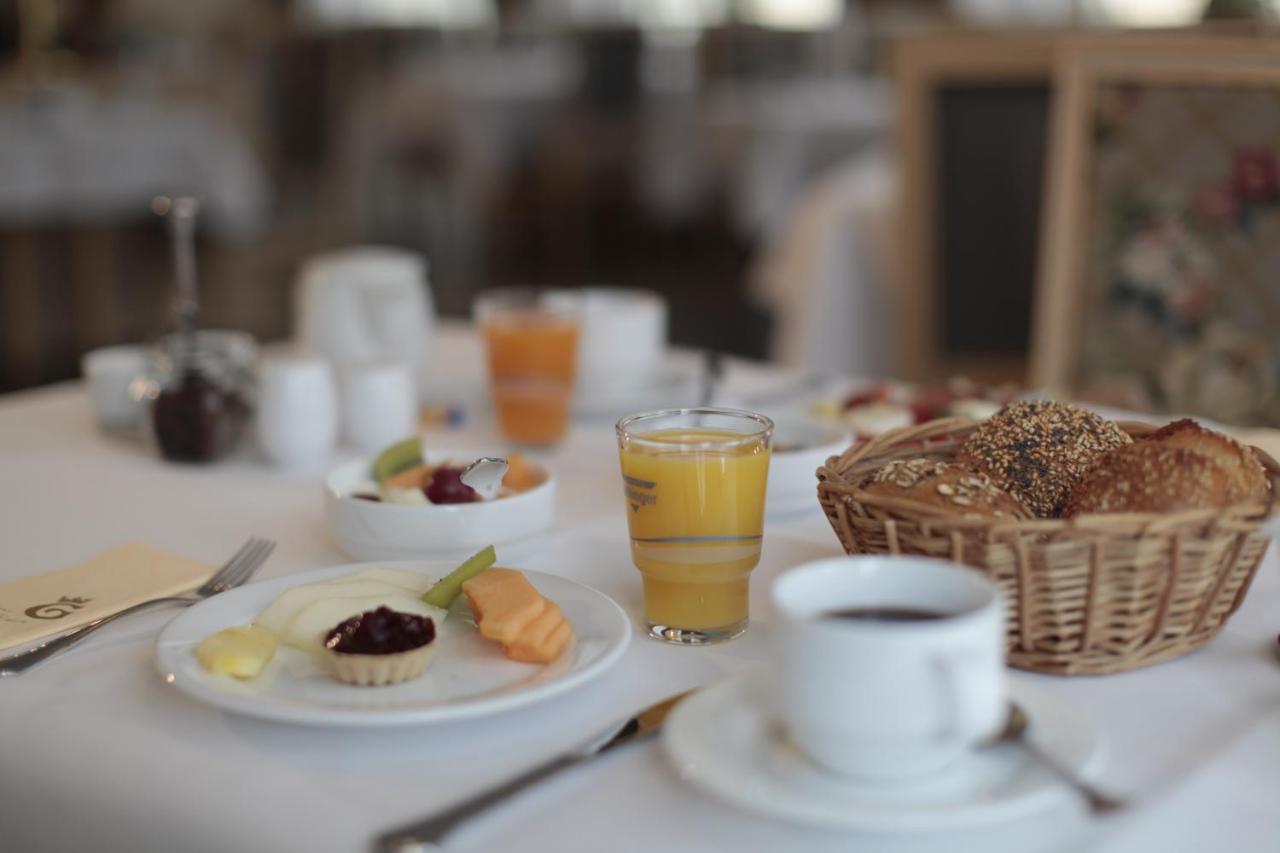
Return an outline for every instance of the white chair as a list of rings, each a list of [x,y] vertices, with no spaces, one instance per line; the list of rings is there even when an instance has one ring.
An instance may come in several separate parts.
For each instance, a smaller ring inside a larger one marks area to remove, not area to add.
[[[888,333],[895,327],[891,295],[892,215],[896,179],[885,152],[873,150],[827,173],[812,185],[787,214],[776,238],[766,245],[753,272],[753,293],[773,312],[776,324],[770,353],[773,360],[805,372],[827,375],[882,376],[891,372],[892,344]]]

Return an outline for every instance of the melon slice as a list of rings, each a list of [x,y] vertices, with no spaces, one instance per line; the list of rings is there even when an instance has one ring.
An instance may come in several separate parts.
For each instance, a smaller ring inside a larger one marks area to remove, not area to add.
[[[523,492],[532,489],[541,484],[544,478],[542,472],[519,453],[509,453],[506,458],[509,466],[503,478],[503,485],[515,492]]]
[[[541,644],[565,620],[558,605],[543,597],[544,609],[538,616],[527,624],[511,642],[519,642],[531,645]]]
[[[471,605],[481,636],[501,642],[507,656],[514,660],[527,662],[546,663],[558,656],[572,637],[572,629],[557,605],[544,598],[520,572],[509,569],[493,568],[463,583],[463,591]]]
[[[547,636],[538,641],[528,642],[521,638],[505,648],[506,654],[513,660],[532,663],[549,663],[555,660],[565,649],[574,636],[570,623],[562,617],[555,629]]]
[[[481,635],[504,644],[511,643],[523,629],[540,615],[546,606],[546,601],[519,571],[502,568],[491,568],[464,583],[462,589],[467,597]]]

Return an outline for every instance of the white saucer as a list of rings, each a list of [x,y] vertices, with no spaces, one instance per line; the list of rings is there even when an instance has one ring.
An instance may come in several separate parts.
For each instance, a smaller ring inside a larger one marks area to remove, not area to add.
[[[425,676],[389,687],[358,687],[337,682],[324,674],[310,655],[282,645],[265,674],[246,682],[207,673],[195,658],[194,649],[203,638],[225,627],[249,623],[286,588],[354,573],[369,566],[356,564],[303,572],[255,583],[217,595],[186,609],[163,629],[156,643],[156,661],[164,680],[197,700],[239,714],[299,724],[347,726],[376,726],[431,723],[472,718],[522,707],[562,693],[599,676],[623,655],[632,634],[631,620],[618,605],[602,593],[567,579],[530,570],[524,573],[537,590],[558,604],[573,626],[576,640],[556,661],[545,666],[511,662],[465,618],[452,614],[439,629],[439,648]],[[455,567],[452,563],[413,562],[376,564],[419,571],[436,578]]]
[[[976,751],[956,765],[924,781],[877,786],[844,779],[820,769],[786,740],[772,710],[774,690],[765,673],[753,673],[716,684],[679,704],[663,728],[666,751],[683,777],[733,805],[764,815],[827,828],[877,833],[909,833],[960,830],[1016,820],[1057,807],[1075,795],[1045,768],[1012,743]],[[1035,742],[1077,771],[1091,776],[1101,762],[1099,739],[1082,715],[1059,699],[1029,687],[1025,682],[1011,681],[1011,694],[1032,719]]]
[[[666,408],[692,406],[699,403],[703,388],[704,367],[701,355],[696,352],[669,352],[658,366],[645,375],[612,381],[582,379],[577,389],[573,406],[574,415],[581,418],[615,420],[630,414]]]

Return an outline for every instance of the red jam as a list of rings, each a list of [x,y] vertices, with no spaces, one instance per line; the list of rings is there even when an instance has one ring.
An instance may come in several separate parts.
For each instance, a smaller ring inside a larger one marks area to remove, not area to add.
[[[164,458],[179,462],[205,462],[217,460],[231,451],[239,440],[249,417],[249,409],[243,398],[232,389],[207,377],[197,370],[189,369],[182,374],[178,383],[161,391],[153,404],[152,417],[156,439]]]
[[[350,618],[331,629],[326,635],[324,645],[329,649],[342,654],[369,654],[376,655],[400,653],[422,647],[432,642],[436,635],[434,622],[431,618],[395,611],[384,606]]]

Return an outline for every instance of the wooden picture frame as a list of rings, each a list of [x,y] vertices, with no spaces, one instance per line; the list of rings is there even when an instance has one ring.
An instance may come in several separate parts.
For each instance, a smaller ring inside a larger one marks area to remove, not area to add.
[[[891,64],[896,98],[894,153],[899,180],[899,201],[894,256],[895,292],[894,374],[904,379],[929,380],[964,374],[984,382],[1021,378],[1026,366],[1023,358],[1002,356],[958,358],[946,351],[941,330],[948,295],[943,283],[937,248],[940,223],[939,159],[941,146],[938,112],[939,97],[946,86],[1007,87],[1051,84],[1055,43],[1070,34],[1060,30],[948,30],[903,38],[894,45]]]
[[[1212,35],[1121,42],[1084,38],[1059,44],[1055,69],[1055,93],[1031,351],[1031,383],[1056,394],[1144,410],[1197,414],[1242,423],[1280,423],[1280,400],[1252,409],[1247,401],[1231,402],[1208,386],[1238,379],[1251,385],[1249,396],[1273,396],[1280,387],[1280,357],[1272,368],[1260,365],[1237,377],[1200,375],[1216,355],[1206,348],[1206,329],[1221,328],[1226,312],[1262,311],[1272,332],[1280,331],[1280,287],[1248,295],[1246,308],[1231,290],[1259,276],[1240,253],[1248,250],[1228,230],[1232,222],[1189,198],[1208,198],[1216,181],[1230,183],[1232,166],[1261,131],[1235,129],[1260,114],[1220,97],[1274,99],[1276,126],[1280,131],[1280,47],[1273,40]],[[1171,261],[1152,255],[1145,263],[1192,272],[1161,273],[1169,283],[1134,284],[1139,242],[1153,240],[1157,226],[1165,228]],[[1178,115],[1180,99],[1186,103],[1167,133],[1152,117]],[[1280,186],[1276,186],[1274,226],[1280,237]],[[1162,197],[1154,212],[1144,212],[1143,196]],[[1121,118],[1114,118],[1117,100],[1126,104]],[[1226,189],[1218,207],[1234,203]],[[1232,358],[1247,361],[1254,356],[1235,353]],[[1280,281],[1280,255],[1275,270]]]

